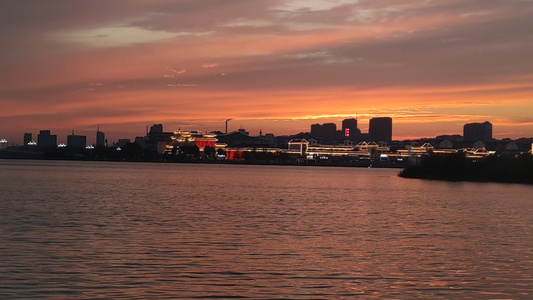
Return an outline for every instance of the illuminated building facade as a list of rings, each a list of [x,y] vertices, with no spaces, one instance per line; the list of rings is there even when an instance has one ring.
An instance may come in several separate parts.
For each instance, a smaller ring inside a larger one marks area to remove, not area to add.
[[[344,138],[351,140],[355,140],[360,134],[361,133],[357,126],[357,119],[353,118],[349,118],[351,119],[346,119],[342,121],[342,133]]]
[[[215,134],[211,133],[202,133],[199,131],[180,131],[175,131],[173,136],[171,136],[172,142],[167,145],[165,152],[171,152],[174,150],[176,150],[185,145],[195,145],[199,150],[203,152],[206,147],[210,147],[214,149],[219,148],[224,148],[224,145],[217,144],[217,139]]]
[[[289,151],[296,151],[300,153],[301,155],[305,155],[309,146],[309,142],[307,140],[303,139],[296,139],[289,141],[288,146]]]

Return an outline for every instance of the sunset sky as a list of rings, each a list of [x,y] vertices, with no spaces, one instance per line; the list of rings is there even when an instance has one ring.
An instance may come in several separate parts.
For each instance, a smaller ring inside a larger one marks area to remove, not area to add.
[[[360,130],[367,133],[369,117],[389,116],[393,118],[393,139],[401,139],[461,133],[464,123],[491,121],[495,138],[533,137],[533,0],[176,0],[135,1],[131,0],[52,0],[46,1],[0,0],[0,138],[7,138],[10,143],[22,143],[23,132],[32,132],[36,141],[39,129],[51,129],[61,143],[71,131],[86,135],[92,144],[98,123],[110,141],[144,135],[146,126],[161,122],[166,130],[224,130],[224,121],[230,117],[229,131],[244,128],[254,135],[259,133],[292,134],[309,130],[312,123],[336,122],[339,128],[342,119],[357,116]]]

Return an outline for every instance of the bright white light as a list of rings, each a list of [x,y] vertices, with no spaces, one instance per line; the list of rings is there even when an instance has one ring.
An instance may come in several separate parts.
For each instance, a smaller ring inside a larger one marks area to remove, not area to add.
[[[66,144],[60,144],[56,147],[61,148],[63,148],[67,146]]]
[[[117,151],[121,151],[122,149],[119,147],[116,148]]]
[[[86,146],[86,149],[94,149],[94,146],[93,145],[90,145]]]

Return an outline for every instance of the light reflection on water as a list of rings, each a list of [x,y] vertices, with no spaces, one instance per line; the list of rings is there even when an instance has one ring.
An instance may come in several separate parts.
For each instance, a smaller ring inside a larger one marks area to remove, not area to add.
[[[449,183],[403,179],[396,176],[398,170],[347,168],[220,165],[23,161],[0,161],[0,298],[108,299],[225,298],[351,299],[355,296],[366,298],[532,298],[533,285],[533,187],[520,185]]]

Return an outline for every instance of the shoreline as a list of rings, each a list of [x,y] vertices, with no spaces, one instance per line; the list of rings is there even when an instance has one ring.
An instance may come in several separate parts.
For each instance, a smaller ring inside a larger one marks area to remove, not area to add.
[[[174,163],[197,164],[236,165],[256,165],[303,166],[326,167],[344,167],[367,168],[381,168],[404,169],[408,164],[400,164],[387,161],[369,161],[347,162],[329,162],[325,163],[309,162],[274,161],[263,161],[259,160],[255,161],[240,161],[218,160],[177,160],[155,159],[110,159],[88,158],[46,158],[38,153],[30,153],[14,152],[0,151],[0,159],[11,160],[26,160],[49,161],[61,161],[114,162],[128,162],[151,163]]]
[[[398,176],[409,179],[413,179],[434,180],[451,182],[501,183],[533,185],[533,156],[529,155],[521,155],[516,157],[496,156],[489,156],[479,160],[474,160],[468,159],[464,153],[456,153],[447,155],[439,156],[435,155],[426,157],[419,165],[412,165],[408,166],[399,172]]]

